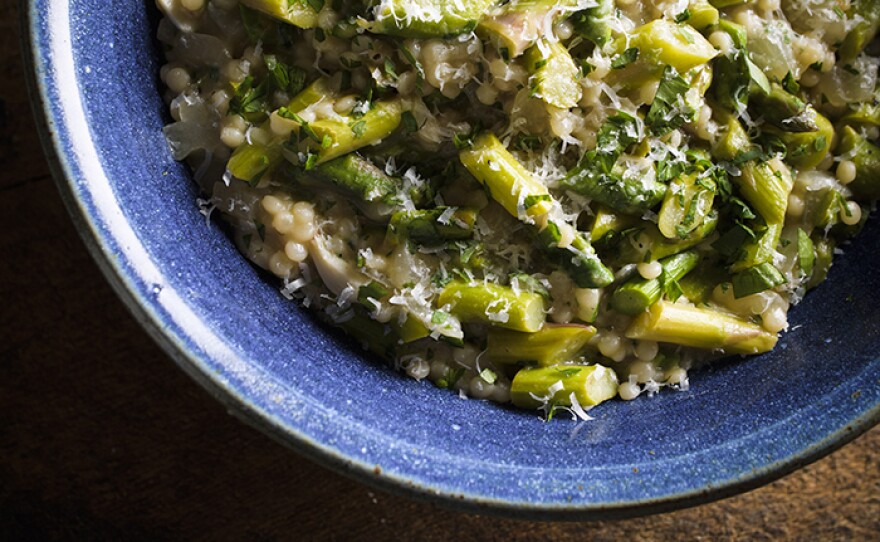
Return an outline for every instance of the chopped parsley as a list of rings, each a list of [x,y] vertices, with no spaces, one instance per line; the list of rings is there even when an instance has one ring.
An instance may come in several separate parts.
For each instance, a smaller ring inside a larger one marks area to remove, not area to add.
[[[370,308],[373,308],[373,304],[370,299],[378,301],[386,297],[390,294],[389,290],[380,283],[376,281],[372,281],[368,284],[360,287],[358,291],[358,302]]]
[[[419,128],[418,124],[412,112],[410,111],[404,111],[401,115],[401,123],[403,126],[406,134],[411,134],[417,132]]]
[[[667,299],[674,302],[681,297],[683,293],[681,287],[675,277],[665,269],[664,269],[660,277],[662,288]]]
[[[611,65],[611,69],[621,69],[635,62],[639,56],[639,48],[635,47],[627,49],[622,53],[613,59]]]
[[[800,86],[790,70],[783,79],[782,82],[782,87],[788,92],[792,94],[798,94],[800,90]]]
[[[350,127],[353,134],[356,139],[363,137],[367,127],[366,122],[367,121],[361,120],[351,123]]]
[[[448,313],[440,310],[436,310],[432,313],[431,322],[433,324],[440,325],[446,322],[449,316]]]
[[[654,135],[662,136],[667,134],[687,123],[693,121],[697,110],[686,101],[686,94],[690,88],[690,84],[678,74],[674,68],[667,66],[664,71],[660,84],[645,120]]]
[[[396,71],[396,66],[394,62],[391,58],[386,57],[383,64],[383,70],[386,75],[393,80],[397,80],[399,76]]]
[[[264,60],[268,72],[270,76],[270,80],[274,88],[288,93],[292,95],[298,94],[305,86],[306,72],[299,68],[290,66],[278,59],[276,55],[264,55]]]
[[[442,389],[448,389],[453,388],[465,373],[466,369],[462,367],[449,367],[444,376],[437,380],[436,385]]]
[[[567,379],[580,373],[582,369],[581,367],[561,368],[557,367],[556,371],[562,379]]]
[[[253,76],[247,76],[240,84],[233,84],[234,89],[234,93],[229,106],[231,112],[239,115],[251,122],[258,122],[263,120],[267,115],[268,102],[267,97],[266,80],[255,86]]]

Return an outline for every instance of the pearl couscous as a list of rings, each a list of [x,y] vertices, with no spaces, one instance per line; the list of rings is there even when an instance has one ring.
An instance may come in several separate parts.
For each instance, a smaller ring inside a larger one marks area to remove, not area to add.
[[[589,408],[612,398],[631,400],[667,387],[686,390],[689,369],[712,358],[768,352],[788,325],[788,309],[825,279],[837,246],[857,233],[880,194],[880,171],[877,34],[880,15],[878,0],[394,0],[157,0],[165,16],[158,29],[168,62],[160,70],[173,122],[164,129],[175,158],[192,163],[197,181],[227,223],[243,255],[283,281],[282,294],[321,315],[410,376],[469,397],[586,418]]]

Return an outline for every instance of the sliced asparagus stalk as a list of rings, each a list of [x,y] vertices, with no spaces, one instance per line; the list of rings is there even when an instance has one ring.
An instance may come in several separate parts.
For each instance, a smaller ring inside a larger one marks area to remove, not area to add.
[[[546,40],[540,40],[527,51],[524,58],[526,66],[531,75],[530,85],[532,94],[539,97],[549,105],[560,108],[570,108],[576,106],[581,99],[582,91],[578,81],[579,75],[579,70],[565,46],[558,42],[552,42]]]
[[[718,222],[718,216],[717,212],[711,212],[700,226],[683,239],[671,240],[665,238],[656,225],[646,222],[623,232],[610,247],[608,246],[600,253],[606,258],[619,264],[634,263],[661,259],[682,252],[699,244],[714,232]]]
[[[854,162],[856,166],[856,179],[847,185],[856,197],[863,200],[874,200],[880,198],[880,148],[863,137],[850,126],[846,126],[841,134],[840,141],[836,153]]]
[[[590,231],[590,240],[593,242],[599,241],[609,234],[622,232],[639,224],[639,218],[626,214],[618,213],[609,208],[600,205],[596,208],[594,221]]]
[[[389,232],[395,240],[408,239],[421,244],[439,244],[447,241],[469,239],[473,237],[475,221],[478,213],[477,209],[446,207],[440,207],[428,210],[400,211],[392,216],[389,226]]]
[[[569,9],[577,5],[576,0],[565,0],[561,2],[554,0],[513,0],[490,11],[480,19],[476,32],[482,37],[493,43],[505,58],[512,59],[520,56],[540,38],[544,35],[546,25],[557,21],[567,14]]]
[[[629,339],[650,340],[706,349],[716,349],[728,354],[755,354],[770,351],[777,343],[777,336],[766,331],[758,325],[728,314],[724,314],[708,308],[700,308],[663,301],[658,301],[646,312],[636,318],[625,333]]]
[[[480,18],[495,4],[495,0],[471,0],[466,2],[445,0],[383,0],[374,9],[375,21],[360,23],[370,32],[408,38],[441,38],[469,32],[475,29]]]
[[[553,262],[567,272],[579,288],[601,288],[612,283],[614,279],[613,274],[599,259],[585,234],[575,230],[570,245],[563,247],[559,247],[563,237],[559,226],[552,221],[547,223],[546,227],[538,232],[537,239],[541,247]],[[565,225],[563,227],[571,228],[571,226]]]
[[[684,73],[698,66],[706,63],[718,55],[718,51],[700,34],[693,29],[686,26],[681,26],[671,21],[664,19],[658,19],[636,28],[629,46],[638,48],[640,52],[640,57],[655,63],[659,66],[672,66],[679,73]]]
[[[695,269],[686,275],[680,280],[679,285],[683,295],[690,301],[697,305],[705,304],[710,298],[715,287],[719,284],[728,280],[728,274],[725,268],[717,262],[703,262]]]
[[[472,146],[461,151],[459,157],[466,169],[482,184],[486,187],[492,197],[513,216],[522,220],[530,221],[549,212],[552,207],[552,198],[546,186],[537,181],[502,144],[494,134],[487,131],[476,138]]]
[[[686,238],[693,231],[699,227],[712,210],[715,194],[714,190],[710,190],[697,183],[697,174],[688,174],[681,176],[673,181],[667,191],[658,216],[658,227],[661,233],[668,239],[679,239]]]
[[[487,358],[496,363],[508,365],[519,364],[534,364],[544,367],[575,360],[597,331],[594,327],[570,324],[561,325],[547,324],[540,330],[533,333],[527,333],[491,328],[487,338]]]
[[[805,132],[814,132],[818,130],[815,118],[815,111],[801,99],[785,90],[780,84],[772,82],[769,94],[758,88],[750,93],[750,109],[756,114],[763,117],[766,122],[784,131],[796,133]]]
[[[461,282],[452,282],[446,286],[437,299],[437,307],[446,308],[453,315],[463,322],[476,322],[518,331],[535,332],[541,329],[545,320],[543,296],[528,292],[517,292],[508,287],[492,284],[469,284]]]
[[[861,53],[874,38],[880,29],[880,0],[853,0],[850,9],[850,18],[855,22],[838,50],[842,62],[851,62]]]
[[[760,230],[756,225],[753,229],[758,234],[755,238],[746,242],[738,247],[733,263],[730,266],[730,270],[735,273],[741,272],[756,266],[767,263],[772,262],[780,241],[782,230],[782,223],[770,223]]]
[[[655,279],[645,279],[638,275],[623,284],[613,293],[610,306],[619,312],[629,315],[635,315],[643,312],[660,299],[663,294],[664,286],[664,281],[679,281],[697,266],[701,256],[695,251],[687,251],[665,258],[660,262],[663,268],[663,275]]]
[[[784,222],[789,195],[794,185],[794,180],[790,170],[780,158],[776,157],[765,162],[749,162],[742,167],[742,175],[733,179],[745,199],[764,219],[769,224],[780,224]]]
[[[591,407],[616,396],[618,387],[617,377],[614,371],[601,365],[555,365],[557,366],[523,369],[517,372],[511,384],[511,399],[514,405],[524,408],[534,408],[564,406],[569,407],[573,405],[572,396],[580,407]]]
[[[298,27],[307,29],[316,27],[318,23],[318,15],[308,2],[296,0],[241,0],[241,4],[264,13],[284,22],[291,24]]]
[[[815,169],[826,157],[831,150],[835,135],[834,127],[827,118],[811,109],[811,113],[817,130],[809,132],[788,132],[776,129],[772,126],[765,127],[766,131],[779,137],[785,145],[787,150],[786,161],[792,166],[801,170]]]
[[[685,22],[699,31],[703,31],[710,27],[719,24],[720,16],[718,9],[706,0],[691,0],[688,6],[688,11],[690,15]]]
[[[561,183],[564,187],[622,213],[633,215],[640,215],[656,206],[663,200],[667,187],[654,179],[634,178],[626,179],[613,173],[605,173],[597,169],[589,162],[582,162],[568,173]]]
[[[323,163],[366,146],[375,144],[393,133],[400,124],[402,111],[400,99],[392,99],[374,103],[369,111],[359,118],[351,118],[347,122],[330,119],[321,119],[308,124],[317,136],[317,141],[309,141],[310,146],[317,152],[317,164]]]

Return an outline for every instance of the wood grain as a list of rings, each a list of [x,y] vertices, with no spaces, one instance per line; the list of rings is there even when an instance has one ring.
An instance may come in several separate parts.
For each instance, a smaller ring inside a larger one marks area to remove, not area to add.
[[[139,328],[100,275],[74,230],[54,187],[37,140],[23,84],[17,37],[15,0],[0,0],[0,113],[0,539],[255,540],[309,539],[320,540],[664,540],[681,538],[709,540],[880,540],[880,427],[826,458],[764,488],[716,503],[658,516],[624,521],[555,524],[494,519],[459,513],[373,490],[309,462],[234,419],[175,366]]]

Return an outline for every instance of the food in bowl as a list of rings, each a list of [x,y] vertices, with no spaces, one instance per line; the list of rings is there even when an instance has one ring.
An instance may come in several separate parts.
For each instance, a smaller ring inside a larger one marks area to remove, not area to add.
[[[158,27],[168,63],[161,70],[173,121],[164,129],[175,159],[188,159],[205,194],[204,210],[220,212],[242,254],[283,281],[281,292],[317,313],[414,378],[472,397],[587,418],[586,410],[613,397],[629,400],[664,387],[688,388],[687,370],[719,356],[769,352],[787,325],[787,310],[826,277],[836,248],[860,230],[880,192],[880,105],[876,104],[878,59],[870,47],[880,25],[878,2],[706,2],[478,0],[469,3],[432,0],[386,0],[376,3],[316,0],[158,0],[166,16]]]

